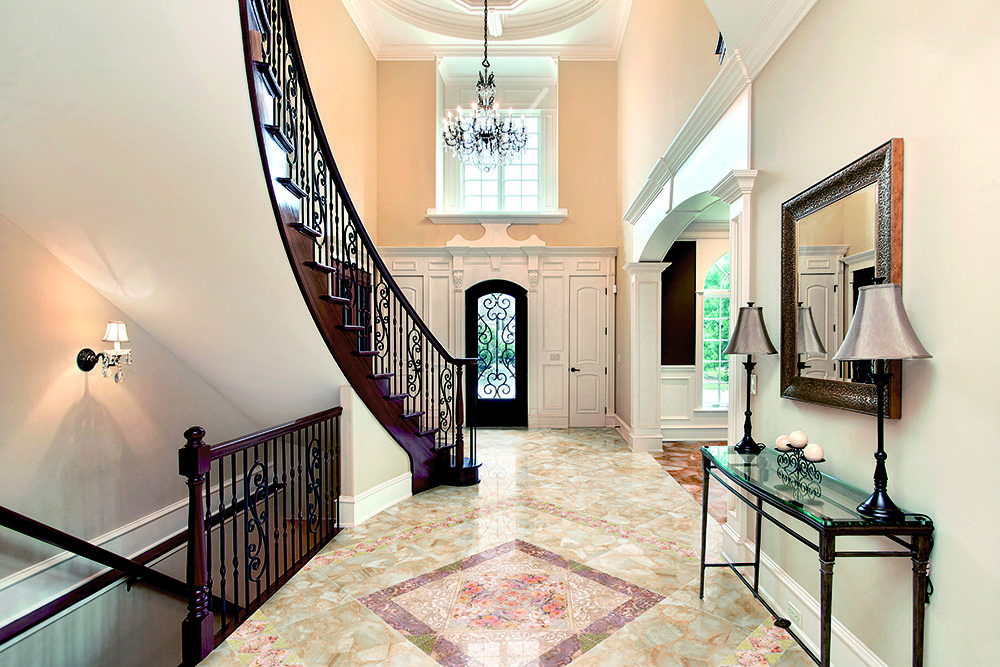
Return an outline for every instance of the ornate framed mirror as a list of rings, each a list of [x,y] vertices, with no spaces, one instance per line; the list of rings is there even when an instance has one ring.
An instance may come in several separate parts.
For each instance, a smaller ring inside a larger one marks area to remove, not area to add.
[[[875,388],[869,377],[872,368],[868,362],[838,362],[832,360],[851,322],[858,288],[884,277],[885,281],[902,284],[902,192],[903,140],[896,137],[782,204],[781,229],[781,396],[874,415],[877,410]],[[891,419],[901,417],[901,363],[897,360],[889,363],[892,375],[883,414]]]

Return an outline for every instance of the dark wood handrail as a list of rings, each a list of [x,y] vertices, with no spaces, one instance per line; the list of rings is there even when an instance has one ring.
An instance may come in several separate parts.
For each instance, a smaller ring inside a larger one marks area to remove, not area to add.
[[[14,511],[6,507],[0,506],[0,525],[32,538],[49,544],[123,573],[129,577],[143,582],[183,601],[187,598],[187,585],[181,581],[152,569],[144,565],[112,552]]]
[[[128,575],[114,569],[88,580],[56,598],[14,620],[0,628],[0,645],[24,633],[93,596],[108,587],[117,583]],[[136,563],[143,565],[158,559],[183,546],[187,537],[186,531],[182,531],[150,548],[133,559]]]
[[[362,223],[337,166],[317,109],[297,39],[297,35],[288,2],[281,2],[280,6],[289,27],[287,35],[294,58],[298,64],[298,85],[307,100],[306,109],[316,130],[315,134],[322,150],[324,159],[331,167],[330,172],[340,197],[345,204],[353,225],[376,267],[384,278],[385,282],[404,310],[431,344],[449,363],[459,365],[469,365],[477,362],[477,359],[463,358],[451,355],[426,324],[403,293],[402,290],[389,271]]]
[[[291,433],[342,414],[343,408],[338,406],[290,422],[243,436],[221,443],[212,446],[210,460],[214,461],[228,455]]]

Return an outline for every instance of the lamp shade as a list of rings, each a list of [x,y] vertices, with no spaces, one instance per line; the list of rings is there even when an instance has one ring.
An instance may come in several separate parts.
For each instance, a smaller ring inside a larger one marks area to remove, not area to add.
[[[728,355],[739,354],[777,354],[776,350],[769,339],[762,317],[762,311],[760,307],[754,307],[752,301],[746,306],[740,308],[735,328],[727,346],[723,352]]]
[[[106,331],[103,340],[105,342],[111,342],[115,343],[128,342],[129,340],[125,323],[121,321],[108,321]]]
[[[841,346],[833,358],[837,360],[916,359],[931,357],[918,339],[906,314],[901,298],[901,288],[899,284],[890,283],[861,287],[859,293],[859,300],[849,329]]]
[[[796,333],[796,350],[799,353],[810,354],[823,354],[827,353],[817,330],[810,306],[800,306],[798,308],[798,313]]]

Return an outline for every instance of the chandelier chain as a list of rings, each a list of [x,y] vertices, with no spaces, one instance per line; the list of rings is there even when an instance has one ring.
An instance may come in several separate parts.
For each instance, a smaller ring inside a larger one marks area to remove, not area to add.
[[[484,0],[484,58],[482,63],[483,67],[488,69],[490,66],[488,59],[488,53],[487,49],[488,43],[488,0]]]

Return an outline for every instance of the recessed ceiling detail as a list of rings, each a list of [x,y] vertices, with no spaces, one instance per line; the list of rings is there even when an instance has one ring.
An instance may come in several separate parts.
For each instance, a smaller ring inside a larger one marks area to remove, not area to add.
[[[544,37],[569,29],[594,15],[610,4],[613,0],[570,0],[561,2],[553,0],[493,0],[489,9],[502,17],[503,33],[499,38],[505,40],[523,40]],[[470,0],[440,0],[427,2],[420,0],[372,0],[372,4],[411,26],[437,34],[461,39],[480,40],[482,36],[482,4],[477,6]]]

